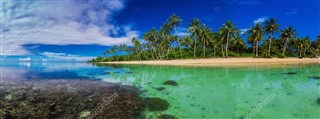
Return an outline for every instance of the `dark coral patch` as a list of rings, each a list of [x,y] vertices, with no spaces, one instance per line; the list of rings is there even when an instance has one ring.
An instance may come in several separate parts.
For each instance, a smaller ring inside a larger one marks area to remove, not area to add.
[[[162,91],[166,89],[163,87],[159,87],[157,88],[153,88],[156,89],[158,91]]]
[[[157,117],[159,119],[178,119],[178,118],[172,115],[166,114],[164,114]]]
[[[164,111],[168,109],[170,104],[165,100],[164,100],[160,98],[146,98],[145,101],[146,105],[150,112],[151,111]]]
[[[298,73],[294,72],[288,72],[283,74],[290,75],[296,75]]]
[[[320,80],[320,76],[308,76],[309,79]]]
[[[164,86],[165,85],[177,86],[178,85],[177,82],[171,80],[167,80],[169,81],[164,82]]]

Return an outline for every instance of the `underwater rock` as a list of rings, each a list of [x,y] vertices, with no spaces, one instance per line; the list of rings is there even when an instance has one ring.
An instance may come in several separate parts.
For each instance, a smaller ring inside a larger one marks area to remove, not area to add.
[[[166,85],[177,86],[178,85],[177,82],[170,80],[167,81],[162,84]]]
[[[309,79],[320,80],[320,76],[308,76]]]
[[[298,73],[294,72],[288,72],[283,74],[290,75],[296,75]]]
[[[320,105],[320,98],[317,99],[317,104]]]
[[[158,115],[157,119],[178,119],[178,118],[172,115],[167,114],[163,114],[159,116]]]
[[[145,101],[147,107],[149,111],[164,111],[168,109],[170,104],[165,100],[164,100],[160,98],[146,98]]]
[[[159,87],[157,88],[153,88],[156,89],[158,91],[162,91],[166,89],[163,87]]]

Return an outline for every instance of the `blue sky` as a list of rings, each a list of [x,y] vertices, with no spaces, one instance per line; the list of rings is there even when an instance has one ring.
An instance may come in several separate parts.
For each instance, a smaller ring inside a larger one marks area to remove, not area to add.
[[[299,37],[309,36],[314,40],[320,33],[320,0],[279,0],[275,1],[265,0],[169,0],[73,0],[61,0],[53,2],[46,0],[25,1],[9,0],[1,0],[1,28],[2,40],[1,44],[2,48],[1,55],[9,57],[16,56],[20,57],[33,56],[55,59],[69,60],[72,59],[88,59],[101,54],[112,45],[123,44],[130,45],[130,41],[132,37],[141,37],[143,33],[152,28],[159,28],[167,19],[171,15],[175,13],[183,19],[183,24],[179,29],[180,33],[184,33],[190,22],[193,18],[198,18],[205,24],[216,30],[227,20],[231,20],[236,24],[236,27],[244,31],[258,22],[262,22],[271,17],[276,18],[282,30],[290,25],[296,29]]]

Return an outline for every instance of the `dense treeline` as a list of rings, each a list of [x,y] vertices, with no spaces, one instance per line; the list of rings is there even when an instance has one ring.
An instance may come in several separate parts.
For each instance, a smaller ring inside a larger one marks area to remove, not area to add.
[[[280,29],[276,19],[272,18],[269,19],[263,23],[257,23],[244,33],[237,29],[235,24],[228,20],[215,32],[210,28],[204,24],[201,23],[199,19],[196,18],[190,22],[187,34],[182,35],[178,35],[178,29],[182,22],[182,20],[178,15],[172,14],[159,30],[152,28],[149,32],[145,33],[141,41],[136,38],[132,38],[133,47],[128,47],[125,45],[115,46],[104,53],[104,55],[92,60],[92,62],[111,61],[154,60],[171,59],[194,58],[221,57],[282,57],[280,58],[289,57],[316,57],[319,55],[320,47],[320,35],[312,43],[309,37],[299,38],[296,35],[296,30],[290,26],[282,30]],[[244,37],[247,37],[248,44],[253,44],[248,47],[244,41]],[[273,36],[279,36],[277,38]]]

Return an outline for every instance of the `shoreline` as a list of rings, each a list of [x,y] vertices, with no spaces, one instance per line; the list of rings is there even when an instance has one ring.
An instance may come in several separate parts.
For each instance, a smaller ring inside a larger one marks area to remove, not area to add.
[[[305,58],[301,59],[297,58],[207,58],[205,59],[183,59],[167,60],[163,60],[143,61],[127,61],[107,62],[99,62],[97,63],[104,64],[119,64],[148,65],[154,65],[175,66],[196,66],[209,67],[230,66],[255,66],[266,65],[271,66],[269,65],[277,66],[281,65],[302,64],[320,64],[320,58]]]

